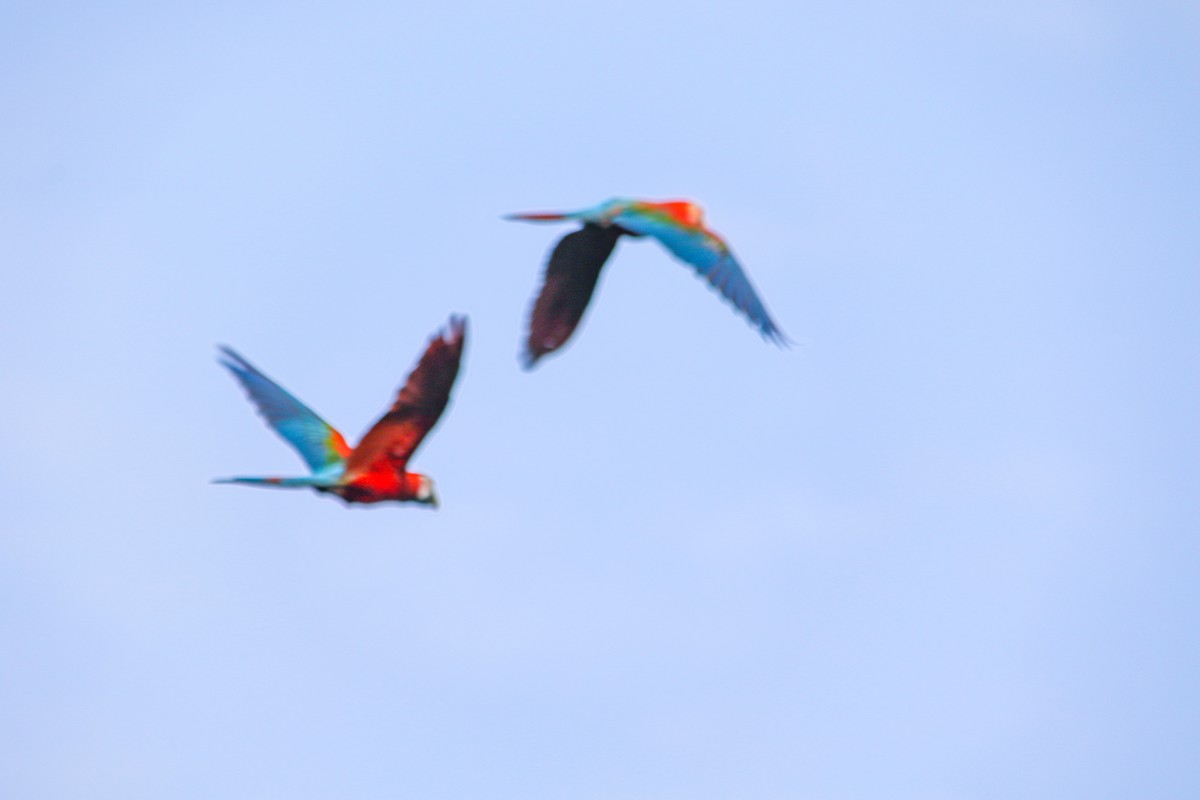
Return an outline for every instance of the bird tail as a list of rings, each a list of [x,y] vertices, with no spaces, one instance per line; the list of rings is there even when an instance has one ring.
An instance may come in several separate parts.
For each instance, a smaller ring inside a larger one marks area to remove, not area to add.
[[[510,221],[522,221],[539,222],[560,221],[571,219],[572,215],[566,212],[529,212],[527,213],[516,213],[504,215],[502,219]]]
[[[214,479],[212,483],[225,484],[239,484],[275,488],[305,488],[326,489],[337,485],[337,480],[321,476],[307,476],[303,477],[238,477]]]

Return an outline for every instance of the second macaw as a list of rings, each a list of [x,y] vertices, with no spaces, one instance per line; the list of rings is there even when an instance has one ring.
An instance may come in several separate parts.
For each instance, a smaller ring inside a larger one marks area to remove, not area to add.
[[[563,237],[553,249],[546,267],[543,284],[533,305],[523,360],[527,369],[533,366],[541,357],[560,348],[573,335],[592,296],[602,268],[622,234],[635,237],[650,236],[703,277],[767,339],[783,346],[789,341],[771,317],[726,242],[704,224],[702,207],[686,200],[660,202],[615,198],[590,208],[569,212],[520,213],[508,215],[505,219],[535,222],[582,221],[583,227]]]

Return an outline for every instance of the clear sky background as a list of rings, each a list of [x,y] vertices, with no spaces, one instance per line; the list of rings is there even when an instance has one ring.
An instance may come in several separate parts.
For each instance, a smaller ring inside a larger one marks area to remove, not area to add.
[[[16,798],[518,798],[528,800],[1179,798],[1200,796],[1200,14],[1195,2],[957,2],[67,3],[48,1],[0,8],[0,370],[0,528],[0,796]],[[455,310],[471,315],[470,341],[453,403],[413,464],[436,477],[444,506],[348,509],[328,497],[210,485],[213,476],[304,472],[215,361],[215,344],[228,342],[355,440],[389,403],[432,332]],[[696,198],[735,249],[795,348],[772,348],[652,242],[622,242],[575,342],[530,374],[517,368],[525,315],[550,244],[569,229],[503,223],[503,212],[588,206],[613,195]]]

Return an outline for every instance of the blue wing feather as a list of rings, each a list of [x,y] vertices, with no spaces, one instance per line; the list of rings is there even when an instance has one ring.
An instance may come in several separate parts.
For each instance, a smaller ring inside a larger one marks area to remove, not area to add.
[[[220,347],[225,359],[219,363],[227,367],[244,388],[268,424],[296,450],[314,473],[323,473],[343,466],[349,450],[340,433],[280,386],[268,378],[231,348]]]
[[[726,244],[718,237],[703,228],[685,227],[671,221],[630,210],[613,217],[612,222],[633,233],[652,236],[680,260],[690,265],[716,289],[759,330],[764,337],[780,344],[787,344],[787,338],[770,316],[744,271]]]

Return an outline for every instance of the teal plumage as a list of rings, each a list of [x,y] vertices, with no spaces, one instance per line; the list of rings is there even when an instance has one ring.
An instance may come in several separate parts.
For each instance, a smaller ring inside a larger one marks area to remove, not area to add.
[[[289,444],[297,451],[314,474],[329,473],[343,467],[350,450],[341,434],[305,405],[265,375],[234,350],[224,346],[220,348],[224,358],[221,362],[238,380],[269,425]]]

